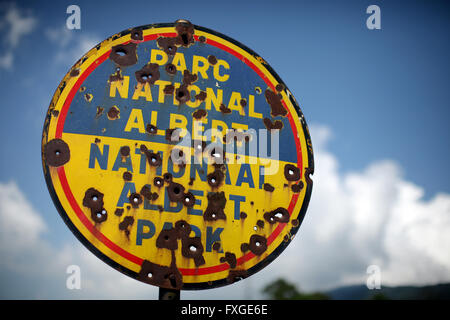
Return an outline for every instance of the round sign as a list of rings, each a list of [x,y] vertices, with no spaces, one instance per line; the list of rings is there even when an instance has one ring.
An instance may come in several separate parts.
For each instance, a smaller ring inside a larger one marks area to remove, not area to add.
[[[214,31],[180,20],[175,23],[148,25],[123,31],[105,40],[78,60],[56,90],[48,110],[43,130],[42,155],[44,173],[51,196],[61,216],[78,239],[97,256],[114,268],[131,277],[149,284],[171,289],[206,289],[229,284],[255,273],[272,261],[285,249],[296,233],[304,217],[312,190],[313,152],[307,125],[296,101],[286,86],[265,60],[240,43]]]

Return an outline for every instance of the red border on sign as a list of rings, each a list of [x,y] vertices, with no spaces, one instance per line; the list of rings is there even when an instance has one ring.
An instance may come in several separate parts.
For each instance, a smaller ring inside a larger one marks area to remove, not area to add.
[[[102,243],[114,252],[133,263],[140,265],[145,260],[134,255],[120,247],[100,232],[86,216],[78,204],[69,186],[65,172],[64,166],[57,168],[58,177],[65,195],[69,203],[82,224]],[[63,133],[64,125],[68,110],[76,93],[81,85],[90,74],[94,70],[109,57],[110,51],[108,51],[94,61],[79,77],[67,96],[59,115],[55,134],[55,138],[61,138]],[[275,92],[275,87],[254,64],[239,53],[228,47],[209,38],[206,43],[216,47],[233,55],[248,65],[252,70],[258,74],[271,90]],[[196,268],[192,269],[180,268],[180,272],[184,275],[204,275],[224,271],[230,268],[226,262],[212,267]],[[297,163],[298,167],[302,169],[302,158],[300,144],[294,119],[283,98],[282,102],[288,113],[288,118],[294,133],[294,138],[296,145],[298,162]],[[268,246],[273,242],[285,227],[287,223],[279,223],[273,232],[268,236],[267,241]],[[171,37],[175,37],[176,33],[162,33],[144,36],[144,42],[154,40],[160,36]],[[255,257],[253,253],[249,252],[237,259],[237,265],[241,265]],[[292,197],[288,210],[291,215],[299,196],[296,192]],[[198,41],[198,36],[194,36],[195,40]],[[124,44],[128,43],[129,41],[124,42]]]

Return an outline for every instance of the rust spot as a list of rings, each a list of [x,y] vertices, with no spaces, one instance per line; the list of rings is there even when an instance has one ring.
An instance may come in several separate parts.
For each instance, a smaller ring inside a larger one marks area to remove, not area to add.
[[[295,166],[291,164],[286,164],[284,168],[284,174],[285,178],[289,181],[296,181],[300,179],[300,169]]]
[[[200,101],[204,101],[206,99],[207,95],[208,94],[204,91],[200,91],[200,93],[196,95],[195,94],[195,99]]]
[[[265,191],[272,192],[276,189],[272,186],[272,185],[268,183],[264,183],[263,187]]]
[[[170,128],[165,130],[165,137],[166,141],[173,142],[179,142],[180,140],[181,129],[177,128]]]
[[[205,43],[207,39],[205,39],[207,38],[203,36],[199,36],[198,39],[199,42],[204,43]]]
[[[175,229],[177,230],[177,234],[178,238],[188,237],[191,231],[191,226],[184,220],[180,220],[176,222],[175,223]]]
[[[187,207],[193,207],[195,203],[195,196],[190,192],[188,192],[183,195],[183,204]]]
[[[219,110],[224,114],[228,114],[232,112],[232,110],[227,107],[222,103],[220,106]]]
[[[159,188],[163,186],[164,182],[164,180],[163,179],[159,177],[155,177],[153,181],[154,186],[158,187]]]
[[[203,217],[205,221],[215,221],[219,219],[221,219],[226,220],[226,216],[224,210],[226,204],[226,200],[224,192],[222,191],[223,192],[219,192],[211,193],[207,195],[208,203],[206,210],[204,212]]]
[[[284,208],[280,207],[272,211],[264,213],[264,219],[271,224],[273,224],[277,222],[284,223],[288,222],[290,218],[290,216],[288,210]]]
[[[193,118],[197,119],[198,120],[199,120],[207,115],[207,111],[203,109],[200,109],[196,110],[196,111],[192,113]]]
[[[48,142],[44,147],[43,154],[45,162],[50,166],[55,167],[59,167],[67,163],[70,159],[70,150],[68,145],[63,140],[59,139],[53,139]]]
[[[51,112],[54,117],[58,117],[59,115],[59,111],[57,110],[52,110],[52,112]]]
[[[285,88],[286,87],[282,84],[280,83],[278,84],[277,84],[275,88],[277,92],[280,92],[284,90]]]
[[[92,220],[96,223],[101,223],[107,220],[107,212],[103,207],[102,209],[96,212],[94,212],[91,208],[91,216]]]
[[[85,195],[82,202],[83,206],[87,207],[96,212],[101,210],[102,209],[104,204],[103,200],[104,194],[94,188],[88,188],[90,189],[86,190]]]
[[[152,199],[152,195],[150,187],[147,185],[145,185],[141,188],[140,193],[141,195],[148,200],[151,200]]]
[[[181,289],[183,284],[182,280],[182,276],[180,272],[176,266],[176,261],[174,251],[172,251],[172,261],[170,266],[164,266],[153,263],[145,259],[141,266],[141,269],[136,279],[149,284],[158,286],[170,289]]]
[[[182,249],[181,251],[183,256],[187,258],[191,258],[194,259],[195,264],[197,268],[201,265],[205,264],[205,260],[203,256],[203,253],[204,249],[200,237],[183,237],[182,240]]]
[[[95,118],[98,118],[103,114],[104,108],[100,106],[97,106],[96,114]]]
[[[293,219],[291,222],[291,224],[295,227],[299,226],[299,220],[297,219]]]
[[[133,28],[130,33],[131,35],[131,39],[137,41],[144,41],[143,32],[141,28]]]
[[[224,173],[220,170],[215,170],[215,171],[207,175],[207,180],[209,185],[214,188],[220,186],[224,178]]]
[[[221,257],[220,260],[221,263],[226,262],[228,263],[231,269],[233,269],[235,268],[237,264],[237,260],[235,255],[234,253],[226,252],[224,257]]]
[[[221,246],[220,242],[214,242],[214,245],[213,243],[212,248],[213,250],[218,252],[219,250],[220,252]]]
[[[242,211],[241,213],[240,211],[240,219],[242,219],[242,220],[246,218],[247,216],[247,214],[246,213]]]
[[[170,84],[171,85],[166,85],[163,90],[164,94],[167,95],[172,95],[174,92],[175,88],[174,86]]]
[[[122,146],[120,149],[120,153],[122,157],[128,157],[130,153],[130,147],[128,146]]]
[[[245,99],[241,99],[240,102],[241,107],[243,107],[243,108],[247,106],[247,101]]]
[[[115,215],[119,217],[123,215],[124,209],[122,208],[116,208],[115,212],[114,213]]]
[[[177,69],[176,66],[171,63],[169,63],[165,65],[165,70],[168,74],[173,75],[175,75],[177,73]],[[173,92],[173,91],[172,89],[172,93],[169,94],[172,94]]]
[[[70,73],[70,77],[77,77],[80,73],[80,69],[78,68],[74,68],[76,69],[72,69]]]
[[[282,103],[282,98],[277,94],[268,88],[265,92],[265,97],[268,104],[270,105],[271,109],[271,115],[272,117],[281,116],[285,116],[287,115],[287,111],[284,107]]]
[[[136,193],[131,193],[129,197],[129,201],[132,207],[136,209],[137,208],[138,208],[141,203],[142,205],[143,200],[140,194]]]
[[[127,171],[128,172],[124,172],[123,175],[123,179],[126,181],[131,181],[132,179],[132,173],[131,173]]]
[[[244,142],[242,141],[249,142],[251,139],[251,134],[248,132],[242,132],[238,130],[233,129],[229,129],[222,139],[224,143],[228,143],[232,141],[233,140],[237,142]]]
[[[167,193],[170,201],[175,202],[183,202],[184,200],[184,194],[185,188],[181,184],[173,182],[170,182],[169,186],[166,187]]]
[[[192,186],[194,182],[194,178],[190,177],[190,179],[188,185],[191,186]]]
[[[93,97],[93,95],[89,93],[86,93],[84,96],[85,100],[89,103],[92,101]]]
[[[81,86],[79,90],[80,93],[84,92],[86,89],[86,87],[85,86]]]
[[[254,254],[258,256],[260,255],[267,250],[267,239],[263,236],[255,234],[250,237],[249,245],[248,243],[249,249],[253,254]]]
[[[121,68],[117,67],[115,73],[110,75],[109,77],[109,81],[110,83],[116,81],[122,81],[124,79],[121,71]]]
[[[177,240],[178,238],[178,234],[178,233],[176,229],[174,228],[170,229],[162,229],[156,241],[156,246],[159,248],[165,248],[171,250],[177,250],[178,248],[178,244]]]
[[[208,61],[211,65],[215,65],[217,62],[217,58],[213,55],[209,55],[208,57]]]
[[[180,19],[175,22],[175,27],[176,31],[178,34],[176,38],[176,44],[182,46],[187,47],[194,43],[194,28],[192,24],[192,23],[187,20]]]
[[[233,283],[241,280],[247,277],[248,274],[246,270],[230,270],[229,274],[227,278],[227,282],[229,283]]]
[[[160,36],[157,40],[157,44],[159,48],[169,55],[175,55],[175,54],[177,51],[177,45],[176,47],[177,42],[177,38],[161,37]]]
[[[283,127],[283,122],[280,120],[276,120],[273,122],[268,118],[264,118],[263,120],[265,127],[269,130],[281,130]]]
[[[137,55],[136,50],[137,46],[136,43],[131,42],[127,44],[120,44],[112,47],[111,52],[109,56],[110,59],[118,65],[121,66],[129,66],[133,65],[137,63]]]
[[[241,244],[240,248],[243,253],[244,251],[244,253],[249,251],[249,245],[248,243],[244,243],[242,244]]]
[[[302,181],[301,180],[298,184],[294,184],[291,186],[291,190],[295,193],[299,193],[302,189],[304,185]]]
[[[150,135],[154,135],[157,134],[158,129],[155,125],[149,124],[147,124],[146,128],[146,132],[150,134]]]
[[[130,232],[129,227],[131,227],[132,226],[134,222],[134,218],[131,216],[126,216],[123,220],[123,221],[119,223],[119,230],[124,231],[127,237],[129,237]]]
[[[143,84],[148,83],[151,85],[155,83],[160,78],[159,65],[155,63],[151,63],[144,66],[144,67],[139,70],[135,72],[135,77],[138,82]]]
[[[258,220],[256,224],[259,228],[263,229],[264,227],[264,221],[260,220]]]
[[[96,144],[101,142],[102,141],[98,138],[95,138],[94,142],[96,143]]]
[[[173,177],[171,173],[165,173],[163,176],[165,182],[169,183],[172,182]]]
[[[109,120],[115,120],[120,118],[120,111],[118,107],[114,105],[114,106],[111,107],[107,113],[107,116]]]

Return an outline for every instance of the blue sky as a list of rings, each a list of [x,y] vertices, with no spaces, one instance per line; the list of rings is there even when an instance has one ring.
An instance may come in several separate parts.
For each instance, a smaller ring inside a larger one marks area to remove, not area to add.
[[[76,241],[57,214],[47,190],[41,168],[40,151],[41,130],[48,105],[59,82],[75,61],[97,43],[119,31],[144,24],[174,21],[181,18],[225,34],[243,43],[261,55],[279,74],[299,102],[308,123],[315,126],[312,135],[313,147],[321,148],[324,161],[331,159],[330,171],[343,184],[355,178],[371,177],[373,167],[393,175],[391,180],[386,176],[386,184],[407,183],[420,189],[420,196],[413,199],[421,206],[432,205],[439,195],[450,194],[449,145],[450,92],[449,88],[450,66],[449,57],[450,3],[442,1],[321,1],[140,1],[105,3],[98,1],[27,1],[0,3],[0,86],[2,101],[0,110],[1,132],[0,184],[7,186],[12,181],[32,212],[40,216],[48,229],[38,236],[58,250]],[[65,30],[66,9],[71,3],[81,7],[81,30]],[[381,30],[368,30],[366,26],[366,7],[375,3],[381,7]],[[321,181],[315,176],[315,186],[327,183],[327,176]],[[444,220],[448,219],[449,209],[444,206]],[[384,197],[373,200],[389,203]],[[20,18],[9,21],[15,14]]]

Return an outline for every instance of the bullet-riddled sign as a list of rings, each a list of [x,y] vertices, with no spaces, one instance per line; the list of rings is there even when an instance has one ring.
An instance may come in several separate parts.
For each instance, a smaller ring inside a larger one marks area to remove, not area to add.
[[[226,285],[247,277],[261,269],[276,258],[292,240],[304,217],[312,189],[313,157],[311,141],[305,120],[295,99],[285,85],[264,59],[240,43],[214,31],[180,20],[175,23],[142,26],[119,33],[105,40],[78,60],[61,82],[54,95],[45,120],[42,142],[43,169],[50,193],[61,216],[78,239],[97,256],[114,268],[138,280],[161,287],[173,289],[205,289]]]

